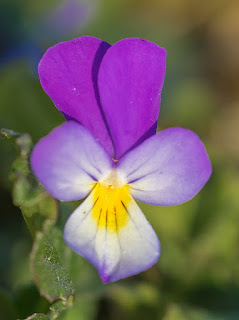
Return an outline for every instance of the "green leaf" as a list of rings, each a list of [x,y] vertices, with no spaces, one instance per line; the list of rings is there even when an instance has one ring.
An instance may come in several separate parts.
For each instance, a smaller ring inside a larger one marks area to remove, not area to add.
[[[30,258],[31,271],[36,284],[41,295],[47,299],[51,304],[50,309],[48,314],[36,313],[26,319],[40,319],[55,320],[63,311],[72,306],[74,298],[70,277],[62,265],[60,259],[60,254],[65,258],[68,254],[69,250],[66,246],[62,237],[62,233],[58,228],[54,226],[57,218],[58,210],[57,202],[42,188],[32,174],[29,163],[30,154],[33,147],[31,137],[27,134],[22,134],[16,133],[10,130],[3,129],[1,132],[2,136],[9,139],[17,147],[18,155],[12,166],[10,178],[13,182],[13,201],[15,205],[20,207],[24,218],[34,239],[34,242]]]
[[[50,310],[51,310],[49,314],[50,318],[50,319],[55,320],[61,313],[61,312],[66,310],[71,307],[72,307],[74,299],[74,296],[72,295],[71,294],[67,300],[61,300],[57,301],[51,305]]]
[[[37,286],[41,295],[45,297],[52,304],[46,319],[55,320],[65,310],[71,307],[73,303],[74,297],[73,291],[71,287],[71,281],[68,273],[62,265],[60,259],[60,257],[54,244],[55,242],[60,253],[64,256],[64,251],[68,250],[62,239],[62,235],[57,228],[58,227],[53,226],[51,221],[48,221],[45,226],[44,232],[37,232],[30,258],[31,264],[31,271]]]
[[[46,228],[47,231],[45,233],[39,232],[37,233],[35,242],[34,243],[31,255],[31,270],[36,283],[42,296],[46,297],[51,303],[60,299],[67,301],[69,297],[73,294],[71,287],[71,281],[68,274],[61,264],[59,255],[52,241],[50,240],[51,236],[50,236],[54,229],[54,227],[49,224]]]
[[[30,319],[39,320],[53,320],[57,319],[60,314],[64,311],[71,307],[73,303],[74,297],[72,294],[67,300],[61,300],[57,301],[50,306],[50,310],[48,314],[36,313],[26,318],[25,320],[32,320]]]
[[[24,219],[33,237],[34,237],[37,231],[43,230],[45,222],[48,220],[55,222],[57,218],[58,210],[57,202],[42,188],[31,173],[29,161],[30,154],[33,146],[31,138],[28,134],[20,134],[10,130],[2,129],[1,132],[2,136],[10,140],[17,147],[18,155],[12,166],[12,170],[10,174],[10,178],[13,183],[13,203],[21,209]]]

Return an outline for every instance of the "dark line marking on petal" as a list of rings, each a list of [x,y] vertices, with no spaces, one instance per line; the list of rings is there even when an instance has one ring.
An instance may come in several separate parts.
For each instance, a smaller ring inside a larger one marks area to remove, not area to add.
[[[128,182],[128,184],[131,184],[136,182],[143,178],[144,177],[139,177],[133,180]]]
[[[154,247],[155,247],[154,243],[149,238],[145,237],[145,233],[143,229],[137,225],[135,221],[132,217],[131,215],[122,201],[121,202],[124,208],[128,214],[130,219],[135,226],[137,230],[140,235],[140,237],[144,238],[144,239]],[[135,201],[134,204],[135,205],[136,205],[144,216],[145,220],[146,220],[145,223],[151,228],[154,233],[155,233],[150,223],[149,222],[141,210],[136,203]],[[157,238],[157,235],[155,234],[156,236]]]
[[[84,213],[84,217],[81,221],[81,225],[86,218],[87,218],[92,211],[94,207],[99,199],[99,196],[95,201],[92,206],[87,213],[87,214],[83,212],[81,213]]]
[[[130,215],[125,205],[121,199],[121,203],[126,212],[131,220],[132,220]]]
[[[123,203],[122,203],[131,220],[133,222],[137,229],[139,231],[138,227],[136,223],[132,217],[127,209]]]
[[[99,199],[99,196],[95,201],[92,206],[88,211],[86,215],[84,212],[84,211],[81,213],[85,214],[85,215],[81,221],[80,223],[82,226],[82,224],[86,219],[92,211],[94,207]],[[96,234],[94,237],[85,242],[85,246],[86,245],[90,244],[93,240],[94,241]],[[87,200],[88,199],[84,200],[87,201]],[[79,252],[78,250],[77,252]],[[94,249],[95,251],[95,248]]]
[[[96,182],[98,182],[98,179],[94,176],[85,170],[86,169],[81,168],[82,171],[87,174],[90,178]]]
[[[119,267],[121,262],[122,252],[123,251],[121,245],[118,233],[117,216],[116,218],[117,213],[116,212],[116,208],[114,207],[115,218],[116,226],[116,235],[119,247],[119,258],[117,263],[116,264],[108,277],[109,279],[117,272],[118,268]],[[103,261],[104,266],[107,265],[107,259],[105,255],[104,256],[104,263]],[[105,240],[107,244],[107,231],[106,229]],[[108,209],[106,212],[106,218],[108,214]],[[106,219],[106,227],[107,225],[107,217]]]
[[[121,199],[121,203],[125,210],[128,215],[129,215],[128,211],[125,205]]]
[[[148,158],[135,169],[131,172],[130,173],[127,177],[128,178],[134,173],[140,169],[142,167],[149,161]]]
[[[102,210],[102,209],[101,207],[98,220],[97,225],[97,230],[98,230],[100,218],[101,218]]]
[[[134,179],[135,180],[133,180],[127,183],[130,184],[131,184],[145,178],[146,177],[153,175],[153,174],[158,172],[158,169],[155,170],[149,173],[144,174],[144,175]],[[158,173],[160,174],[160,175],[164,173],[162,171]]]
[[[141,189],[130,186],[132,190],[134,190],[147,193],[148,192],[158,192],[158,189],[147,189],[149,190]]]
[[[95,201],[92,207],[91,212],[92,210],[96,204],[99,199],[99,196]]]
[[[98,182],[98,179],[86,170],[81,166],[79,165],[80,164],[74,161],[71,162],[74,163],[74,164],[78,169],[86,174],[92,179],[97,182]],[[94,166],[92,162],[89,164],[97,170],[95,171],[98,171],[101,175],[102,173],[99,169]]]
[[[106,211],[106,231],[107,233],[107,229],[108,225],[107,227],[108,219],[108,208]]]
[[[118,230],[117,217],[116,207],[114,205],[114,210],[115,220],[116,232],[118,235]]]
[[[95,244],[96,237],[99,230],[99,223],[101,216],[102,212],[102,208],[101,207],[100,212],[97,224],[96,231],[94,236],[91,240],[90,242],[93,242],[94,240],[94,247],[95,255],[97,256],[98,264],[100,263],[99,258],[98,260],[98,255],[96,251]]]
[[[122,259],[120,259],[122,255],[122,250],[123,252],[121,245],[119,235],[119,230],[117,220],[117,213],[115,205],[114,208],[115,218],[116,230],[117,238],[120,250],[120,256],[119,261],[115,267],[114,269],[116,269],[120,263],[120,260]]]
[[[108,215],[108,208],[106,211],[106,219],[105,234],[105,244],[107,244],[107,229]],[[106,255],[106,249],[104,252],[103,258],[102,269],[105,269],[106,262],[106,258],[105,253]]]
[[[145,177],[153,175],[153,174],[158,172],[160,170],[156,169],[148,173],[146,173],[143,175],[139,177],[134,179],[135,180],[131,180],[130,182],[127,183],[130,184],[136,182],[139,180],[144,179]],[[164,173],[162,171],[161,170],[159,173],[160,175]]]
[[[125,205],[121,200],[121,202],[130,219],[135,226],[137,230],[140,235],[143,233],[139,228],[135,221],[130,214]],[[145,237],[144,238],[147,240]]]

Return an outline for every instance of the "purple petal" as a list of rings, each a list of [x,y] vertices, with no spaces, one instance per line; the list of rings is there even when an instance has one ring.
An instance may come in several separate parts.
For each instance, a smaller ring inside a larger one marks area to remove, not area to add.
[[[127,190],[127,194],[121,199],[116,199],[116,203],[113,204],[109,205],[110,201],[104,201],[105,194],[97,194],[97,185],[85,201],[77,208],[69,218],[65,226],[64,233],[64,238],[67,243],[73,250],[87,258],[97,269],[104,283],[118,280],[141,272],[149,268],[157,262],[160,254],[160,244],[156,234],[138,206]],[[122,215],[126,215],[124,226],[120,223]],[[115,209],[113,213],[111,205],[113,205]]]
[[[210,162],[204,146],[196,134],[189,130],[181,128],[171,128],[160,132],[142,143],[142,144],[124,156],[118,163],[118,168],[126,175],[132,196],[138,200],[146,203],[165,206],[181,204],[193,198],[207,182],[211,174],[212,170]]]
[[[58,109],[66,115],[76,120],[86,127],[111,155],[113,155],[113,149],[112,142],[107,129],[104,119],[104,115],[98,103],[97,82],[97,74],[102,58],[110,45],[96,38],[87,36],[84,36],[74,40],[60,43],[48,49],[39,64],[39,73],[41,84],[44,90],[50,97]]]
[[[31,165],[34,173],[38,179],[52,196],[60,200],[69,201],[74,200],[78,200],[85,197],[92,189],[97,181],[101,179],[112,167],[112,161],[110,157],[99,143],[94,138],[89,131],[80,124],[74,121],[69,121],[56,128],[47,136],[41,139],[35,147],[31,156]]]
[[[153,43],[145,40],[137,39],[125,39],[115,44],[108,50],[104,56],[99,70],[98,83],[101,101],[111,134],[115,149],[115,158],[119,159],[125,152],[134,147],[140,142],[156,132],[156,123],[159,115],[161,92],[164,80],[166,65],[166,50]]]

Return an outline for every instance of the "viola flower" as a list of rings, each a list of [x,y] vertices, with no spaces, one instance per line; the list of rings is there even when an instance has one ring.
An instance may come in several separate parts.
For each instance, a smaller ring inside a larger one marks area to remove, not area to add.
[[[169,128],[156,134],[157,121],[159,113],[161,92],[165,75],[166,61],[166,51],[154,43],[139,39],[125,39],[111,46],[107,43],[93,37],[84,36],[74,40],[57,44],[46,52],[39,65],[39,74],[43,89],[51,98],[55,105],[65,116],[67,121],[55,129],[47,136],[41,139],[33,151],[31,158],[31,166],[36,176],[52,196],[60,200],[69,201],[87,198],[72,214],[65,225],[64,238],[68,245],[91,262],[98,270],[103,282],[115,281],[138,273],[147,269],[156,263],[160,254],[160,243],[153,229],[136,203],[134,199],[150,204],[162,206],[178,205],[193,198],[205,184],[211,175],[211,165],[204,146],[196,134],[189,130],[181,128]]]

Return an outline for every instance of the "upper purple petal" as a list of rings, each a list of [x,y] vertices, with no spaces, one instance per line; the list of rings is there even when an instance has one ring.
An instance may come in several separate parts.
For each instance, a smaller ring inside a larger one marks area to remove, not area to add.
[[[164,80],[166,65],[166,50],[153,43],[145,40],[137,39],[123,39],[108,49],[102,60],[99,71],[98,80],[99,92],[103,110],[109,127],[115,150],[115,158],[119,159],[125,152],[134,147],[145,139],[156,132],[156,123],[159,115],[161,92]]]
[[[125,155],[117,164],[118,169],[126,175],[132,196],[138,200],[149,204],[167,206],[180,204],[189,200],[195,196],[209,179],[212,171],[211,164],[203,144],[195,133],[189,130],[181,128],[170,128],[160,132],[146,140],[142,144]]]
[[[47,136],[41,139],[35,147],[31,156],[31,166],[34,173],[38,179],[44,186],[51,195],[59,200],[69,201],[74,200],[79,200],[87,196],[94,186],[96,182],[102,178],[113,166],[113,161],[107,153],[87,129],[80,124],[74,121],[68,121],[56,128]]]
[[[104,115],[99,105],[99,101],[97,85],[97,77],[98,71],[102,58],[110,45],[96,38],[87,36],[84,36],[74,40],[60,43],[48,49],[39,64],[39,73],[41,84],[44,90],[50,97],[58,109],[67,117],[73,118],[85,126],[104,147],[113,157],[113,146],[104,119]]]

